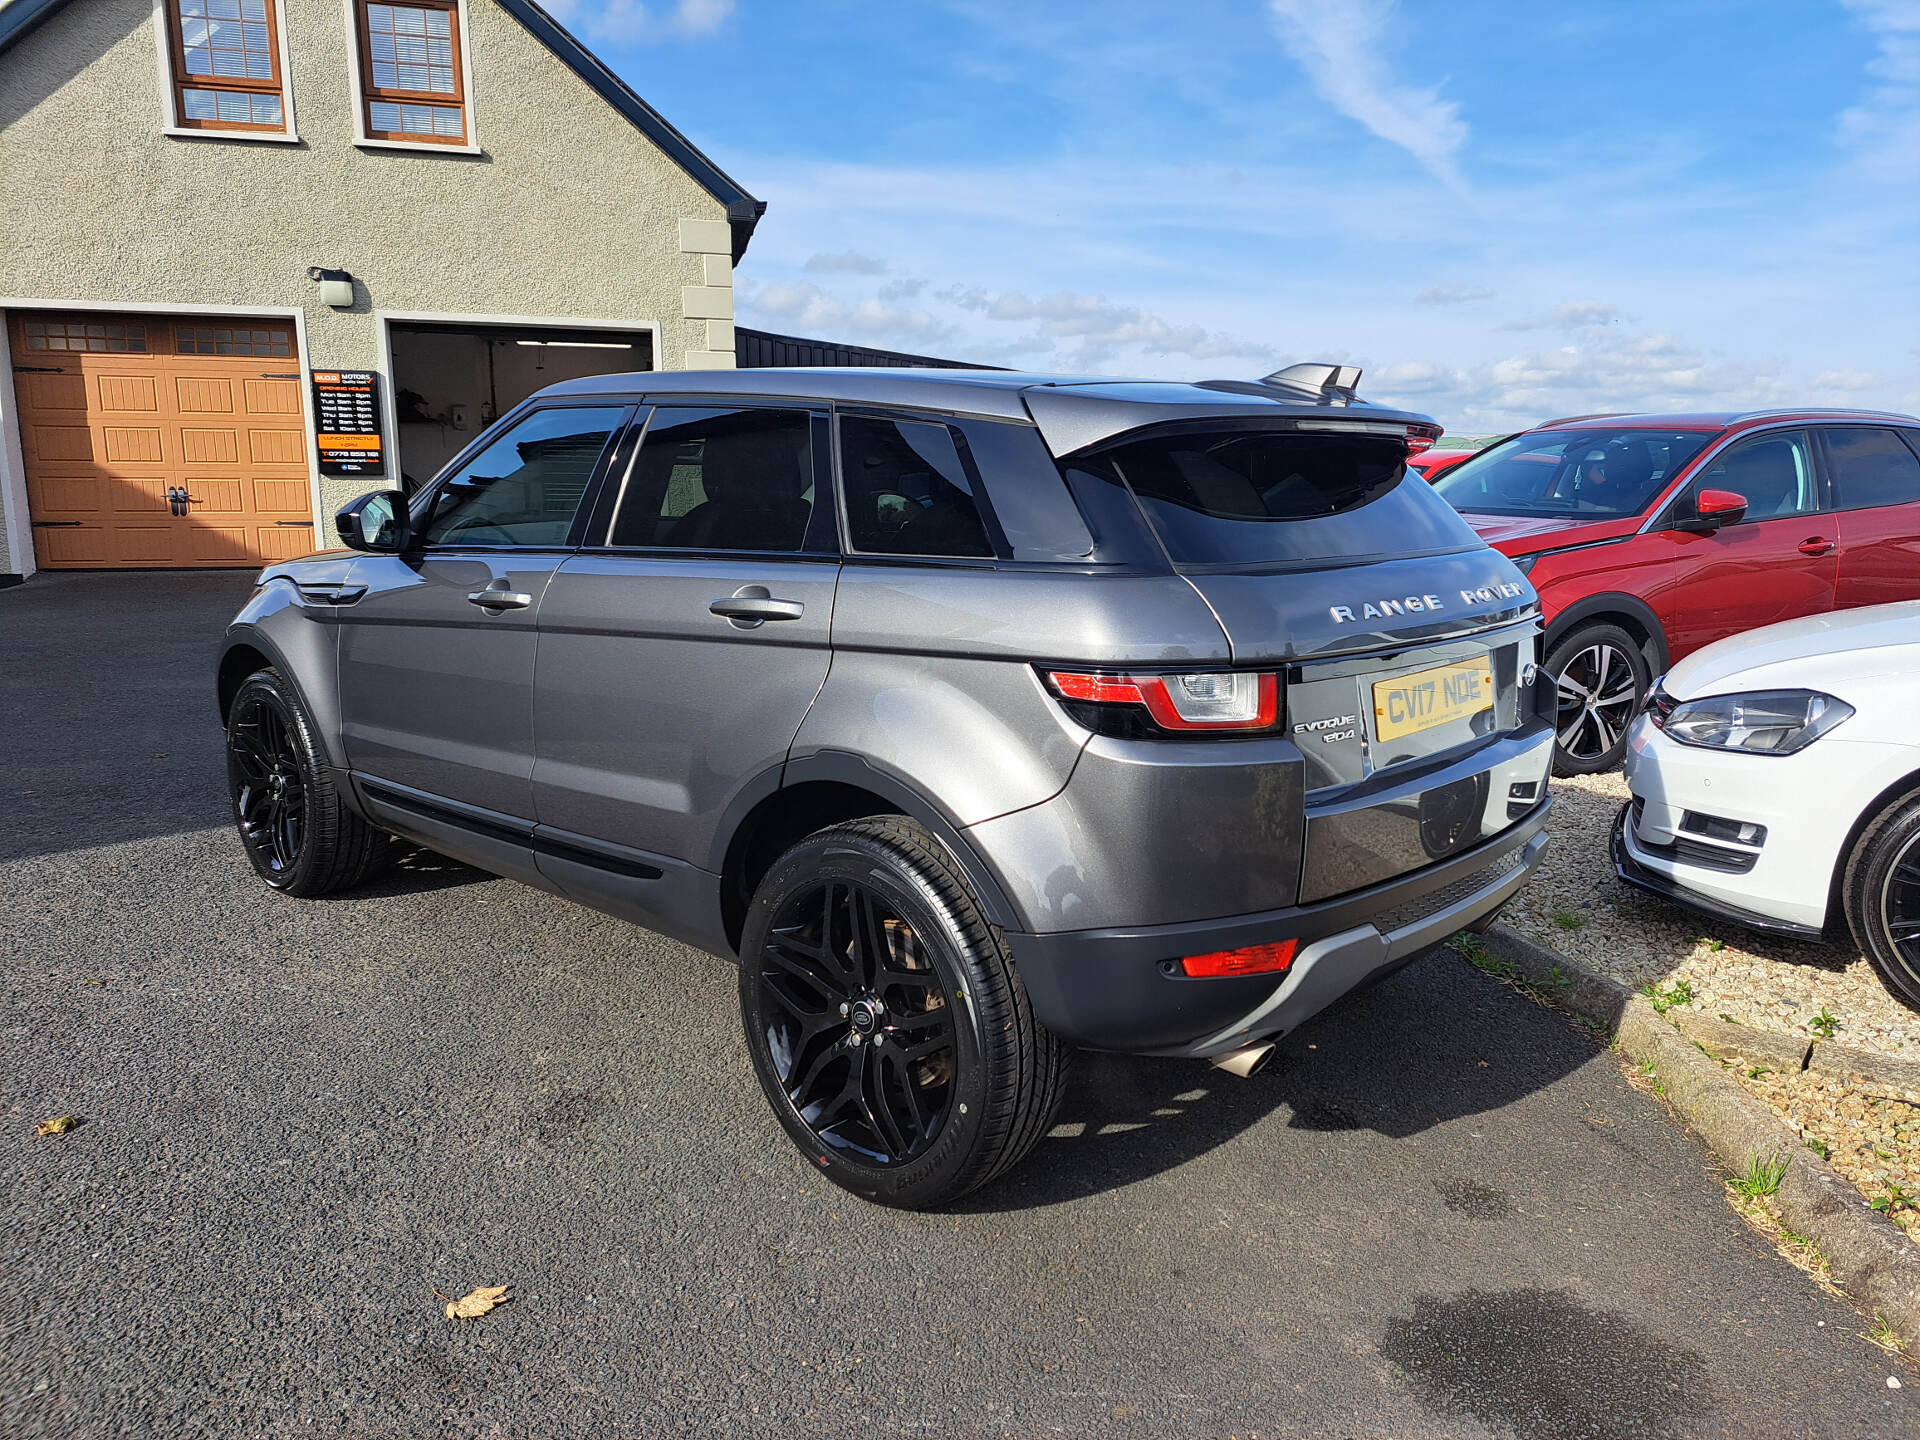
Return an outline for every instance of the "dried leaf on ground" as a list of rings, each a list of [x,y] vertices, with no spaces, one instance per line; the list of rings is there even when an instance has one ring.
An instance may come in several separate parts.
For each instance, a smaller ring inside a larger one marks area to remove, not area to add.
[[[506,1303],[503,1298],[510,1287],[504,1285],[495,1287],[478,1287],[462,1299],[449,1301],[445,1308],[445,1313],[449,1319],[477,1318],[488,1313],[499,1304]]]
[[[63,1134],[75,1129],[80,1123],[78,1117],[70,1114],[65,1114],[36,1124],[34,1138]]]

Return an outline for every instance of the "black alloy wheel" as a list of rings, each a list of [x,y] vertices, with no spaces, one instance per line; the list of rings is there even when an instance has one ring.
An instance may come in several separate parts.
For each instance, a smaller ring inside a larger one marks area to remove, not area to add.
[[[1909,795],[1886,809],[1866,829],[1850,855],[1843,878],[1842,897],[1853,936],[1889,991],[1906,1006],[1920,1011],[1920,795]]]
[[[246,856],[259,876],[271,887],[291,896],[315,896],[344,888],[372,874],[391,853],[391,838],[368,824],[342,800],[299,694],[277,670],[264,669],[245,678],[229,704],[227,718],[227,767],[232,811]]]
[[[1609,624],[1581,629],[1556,646],[1545,665],[1556,686],[1555,771],[1562,775],[1597,773],[1615,767],[1624,756],[1629,728],[1642,703],[1649,683],[1647,662],[1636,643],[1623,631]]]
[[[759,978],[773,1060],[785,1097],[821,1143],[858,1162],[896,1166],[924,1152],[945,1122],[952,1098],[955,1057],[952,1018],[945,993],[911,926],[892,911],[884,897],[853,881],[835,880],[789,895],[760,950]]]
[[[274,884],[290,880],[300,857],[305,834],[305,786],[288,716],[265,691],[255,690],[237,701],[229,718],[228,747],[235,814],[242,841],[256,867]]]
[[[952,857],[924,827],[902,816],[876,816],[818,831],[789,848],[762,876],[749,906],[741,942],[740,1005],[749,1057],[774,1113],[811,1168],[863,1198],[905,1209],[940,1205],[996,1178],[1026,1155],[1050,1127],[1064,1084],[1069,1048],[1039,1025],[1011,959]]]

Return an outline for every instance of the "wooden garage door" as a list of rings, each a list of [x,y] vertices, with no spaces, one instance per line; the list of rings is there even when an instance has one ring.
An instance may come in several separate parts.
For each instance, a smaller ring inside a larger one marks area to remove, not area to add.
[[[17,311],[10,317],[11,351],[37,563],[48,568],[252,566],[315,549],[297,353],[291,322],[129,315],[63,315]],[[184,498],[170,507],[169,491]]]

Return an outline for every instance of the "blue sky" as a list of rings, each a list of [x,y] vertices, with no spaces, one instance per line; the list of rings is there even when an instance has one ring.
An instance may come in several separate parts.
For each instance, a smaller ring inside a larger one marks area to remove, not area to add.
[[[736,278],[740,323],[1023,368],[1190,377],[1253,376],[1298,359],[1361,363],[1368,396],[1431,411],[1455,434],[1478,434],[1590,409],[1752,407],[1808,401],[1920,411],[1920,0],[1732,0],[1492,3],[1488,0],[1276,0],[1076,4],[564,0],[551,8],[650,101],[771,207]]]

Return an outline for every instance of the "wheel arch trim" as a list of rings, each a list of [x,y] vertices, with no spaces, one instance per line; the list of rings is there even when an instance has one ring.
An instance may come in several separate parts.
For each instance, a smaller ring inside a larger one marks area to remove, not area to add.
[[[233,696],[248,675],[262,668],[272,668],[295,693],[305,709],[329,764],[336,769],[346,769],[346,761],[335,726],[330,722],[331,710],[317,706],[294,665],[290,663],[282,647],[258,626],[242,622],[229,626],[222,638],[216,670],[216,701],[223,730]],[[228,662],[237,652],[250,650],[268,662],[266,667],[256,666],[235,676],[231,691],[227,686]],[[357,797],[348,803],[357,805]]]
[[[1590,622],[1606,623],[1609,616],[1624,615],[1647,634],[1652,653],[1646,657],[1654,676],[1664,673],[1670,664],[1670,650],[1663,626],[1657,614],[1647,602],[1635,596],[1621,592],[1605,592],[1584,597],[1561,610],[1548,624],[1542,643],[1542,659],[1582,624]]]
[[[1920,767],[1886,785],[1864,805],[1854,820],[1836,854],[1829,889],[1827,928],[1831,932],[1836,916],[1845,926],[1845,882],[1854,854],[1866,832],[1895,807],[1910,800],[1920,799]]]
[[[716,830],[705,868],[724,876],[745,822],[760,805],[781,792],[819,781],[868,791],[924,826],[940,845],[971,886],[988,923],[1003,929],[1021,929],[1020,917],[994,867],[966,837],[964,830],[946,810],[906,779],[864,757],[847,752],[821,751],[768,769],[739,789]]]

